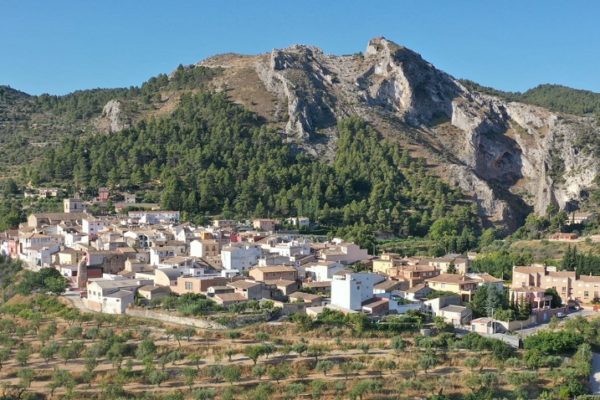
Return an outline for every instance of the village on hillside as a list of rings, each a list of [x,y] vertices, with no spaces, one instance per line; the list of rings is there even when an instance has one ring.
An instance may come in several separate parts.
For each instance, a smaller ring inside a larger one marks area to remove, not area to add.
[[[178,296],[197,295],[212,305],[209,309],[254,309],[264,307],[277,310],[272,317],[302,314],[315,317],[326,310],[335,310],[344,313],[363,313],[378,320],[389,316],[417,311],[429,313],[460,330],[488,334],[504,334],[559,318],[600,297],[600,276],[576,276],[575,271],[559,271],[550,265],[513,266],[512,282],[506,282],[487,273],[470,272],[470,264],[475,255],[448,254],[442,257],[404,257],[392,252],[374,256],[357,245],[337,238],[330,239],[298,233],[298,228],[310,226],[308,218],[291,218],[285,221],[262,219],[243,221],[215,219],[209,226],[198,226],[180,222],[180,212],[145,208],[111,216],[93,216],[79,198],[66,198],[61,213],[34,213],[17,229],[3,232],[0,252],[12,258],[22,260],[28,269],[36,271],[45,268],[57,269],[68,282],[67,298],[83,309],[102,313],[139,315],[140,310],[152,310]],[[509,289],[508,296],[511,308],[519,311],[518,315],[484,305],[484,315],[474,315],[475,306],[470,305],[479,289],[503,291],[506,285]],[[135,205],[135,196],[123,204]],[[105,201],[108,195],[100,192],[99,199]],[[287,229],[281,230],[283,222]]]

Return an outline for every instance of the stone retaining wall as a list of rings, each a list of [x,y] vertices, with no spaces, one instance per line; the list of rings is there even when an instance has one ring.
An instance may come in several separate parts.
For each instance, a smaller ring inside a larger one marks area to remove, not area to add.
[[[202,319],[183,317],[178,316],[155,311],[153,310],[143,309],[128,307],[125,314],[134,317],[146,318],[160,321],[170,323],[193,326],[194,327],[204,329],[223,330],[228,329],[227,327],[214,321]]]

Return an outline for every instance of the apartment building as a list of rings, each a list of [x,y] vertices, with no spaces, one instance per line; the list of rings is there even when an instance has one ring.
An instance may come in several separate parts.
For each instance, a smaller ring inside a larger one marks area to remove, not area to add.
[[[555,289],[565,303],[568,299],[586,303],[594,300],[600,298],[600,276],[583,276],[577,277],[575,271],[558,271],[553,267],[547,267],[539,265],[533,266],[513,266],[513,277],[511,289],[528,289],[535,292],[537,290],[544,291],[551,288]]]

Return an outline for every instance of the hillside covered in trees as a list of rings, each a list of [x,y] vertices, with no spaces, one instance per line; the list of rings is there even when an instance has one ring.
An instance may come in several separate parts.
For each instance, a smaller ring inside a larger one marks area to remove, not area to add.
[[[147,118],[160,110],[170,98],[177,98],[182,93],[202,88],[207,81],[219,74],[219,68],[185,67],[180,65],[171,75],[161,74],[151,78],[140,86],[125,88],[80,90],[61,96],[46,94],[32,96],[9,87],[0,85],[0,173],[15,170],[16,166],[28,163],[42,156],[46,148],[58,146],[64,138],[86,136],[104,131],[103,122],[103,108],[110,100],[117,100],[121,108],[120,112],[125,119],[134,122]]]
[[[115,135],[99,135],[83,139],[69,138],[52,151],[30,172],[29,178],[36,184],[72,183],[72,189],[94,194],[100,185],[140,192],[148,201],[159,201],[164,208],[182,210],[187,219],[200,220],[206,215],[239,216],[307,216],[329,227],[354,226],[389,231],[401,236],[423,236],[430,233],[439,239],[463,236],[461,250],[475,240],[479,224],[473,205],[465,201],[462,194],[426,172],[420,160],[410,158],[408,152],[381,139],[376,131],[358,118],[351,118],[340,122],[336,153],[332,164],[312,156],[284,142],[280,134],[266,126],[257,116],[230,102],[225,95],[205,92],[195,95],[183,95],[179,106],[170,117],[149,120]],[[455,239],[449,247],[457,247]]]
[[[480,85],[470,80],[462,80],[461,82],[468,88],[483,93],[499,97],[509,101],[519,102],[538,106],[546,108],[552,111],[584,116],[585,115],[600,115],[600,93],[596,93],[591,91],[576,89],[560,85],[552,84],[543,84],[535,87],[524,92],[507,92]]]

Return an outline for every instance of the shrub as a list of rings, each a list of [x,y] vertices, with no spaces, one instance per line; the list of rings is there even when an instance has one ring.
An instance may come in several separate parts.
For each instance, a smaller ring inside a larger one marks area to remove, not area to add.
[[[575,352],[580,344],[583,342],[583,337],[578,333],[566,330],[562,330],[560,331],[540,331],[526,338],[524,342],[524,348],[528,350],[536,350],[545,355],[567,354]]]

